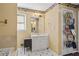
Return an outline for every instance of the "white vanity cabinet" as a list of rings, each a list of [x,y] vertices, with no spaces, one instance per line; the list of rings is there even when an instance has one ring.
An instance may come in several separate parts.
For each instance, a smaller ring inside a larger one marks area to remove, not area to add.
[[[31,36],[32,40],[32,51],[36,51],[46,49],[48,48],[48,36],[46,35],[33,35]]]

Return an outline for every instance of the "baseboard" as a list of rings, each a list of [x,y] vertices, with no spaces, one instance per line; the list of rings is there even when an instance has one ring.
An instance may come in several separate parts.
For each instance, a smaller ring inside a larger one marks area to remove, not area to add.
[[[58,56],[58,54],[54,51],[52,51],[53,55],[54,56]]]
[[[70,54],[68,53],[64,53],[60,52],[62,53],[57,53],[54,51],[52,51],[53,55],[56,56],[62,56],[66,54]],[[69,52],[72,53],[79,52],[79,51],[71,51],[73,52]]]
[[[68,54],[70,53],[68,53],[63,53],[58,56],[62,56]],[[79,51],[72,51],[74,52],[69,52],[72,53],[79,52]]]

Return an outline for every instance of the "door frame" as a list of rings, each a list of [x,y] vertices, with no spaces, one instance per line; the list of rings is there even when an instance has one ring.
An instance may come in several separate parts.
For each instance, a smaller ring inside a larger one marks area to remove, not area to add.
[[[79,10],[78,12],[78,53],[79,51]]]
[[[61,48],[62,46],[61,50],[62,49],[60,54],[63,55],[65,54],[77,52],[78,51],[71,51],[73,52],[70,51],[65,53],[64,51],[65,51],[63,48],[63,40],[64,42],[63,38],[63,34],[62,36],[63,32],[63,16],[64,10],[68,10],[73,12],[74,14],[74,11],[70,9],[65,8],[61,8],[60,10],[61,18],[60,16],[61,22]],[[79,16],[79,13],[78,14]],[[74,16],[75,18],[75,15]],[[79,18],[78,17],[78,19],[79,19]],[[79,21],[78,22],[79,24]],[[79,27],[78,28],[79,30]],[[78,38],[79,38],[79,37],[78,36]],[[78,41],[79,43],[79,40]],[[78,43],[78,45],[79,45],[79,44]],[[78,50],[79,52],[79,49]],[[63,52],[64,52],[64,53],[63,54]]]

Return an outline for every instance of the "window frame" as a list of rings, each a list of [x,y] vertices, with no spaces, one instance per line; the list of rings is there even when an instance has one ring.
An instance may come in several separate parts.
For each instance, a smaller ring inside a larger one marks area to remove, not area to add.
[[[18,29],[17,30],[18,32],[22,32],[26,31],[26,14],[24,13],[17,13],[17,27],[19,23],[20,24],[18,21],[18,16],[24,16],[24,30]],[[22,22],[21,21],[21,23],[22,23]]]

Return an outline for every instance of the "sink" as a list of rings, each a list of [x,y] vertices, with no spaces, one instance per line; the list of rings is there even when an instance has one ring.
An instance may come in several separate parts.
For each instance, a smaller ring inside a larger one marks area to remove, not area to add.
[[[34,36],[48,36],[48,34],[46,33],[31,33],[31,37]]]

